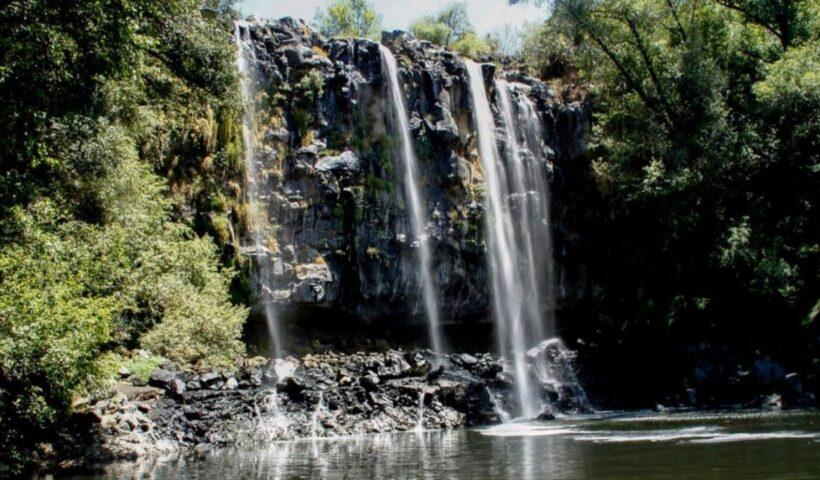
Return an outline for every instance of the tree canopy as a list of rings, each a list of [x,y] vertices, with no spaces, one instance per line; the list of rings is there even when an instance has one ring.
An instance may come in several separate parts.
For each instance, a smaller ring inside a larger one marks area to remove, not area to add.
[[[322,34],[327,37],[344,37],[375,38],[379,35],[381,27],[381,16],[375,9],[369,0],[333,0],[323,10],[319,10],[314,18],[314,22]]]
[[[220,247],[228,248],[227,218],[240,208],[229,181],[241,175],[241,137],[236,126],[242,108],[233,58],[230,2],[189,0],[84,0],[69,2],[51,0],[0,1],[0,130],[4,140],[0,146],[0,447],[0,475],[11,473],[38,453],[37,447],[67,415],[75,398],[94,390],[106,378],[106,355],[119,347],[146,347],[165,358],[185,364],[232,366],[245,349],[240,337],[247,310],[230,301],[236,258],[220,255]],[[197,214],[193,218],[183,214],[193,205]]]
[[[595,121],[590,152],[595,181],[615,214],[611,228],[623,236],[611,242],[629,246],[622,270],[642,273],[622,283],[624,296],[641,292],[632,308],[657,318],[657,325],[676,325],[684,320],[689,327],[736,328],[742,321],[746,335],[773,327],[798,334],[801,323],[815,320],[820,259],[818,216],[820,112],[817,68],[819,51],[816,1],[699,1],[553,0],[551,19],[526,35],[524,51],[532,72],[541,75],[575,73],[568,81],[580,81],[589,86],[595,102]],[[627,230],[625,225],[640,225],[639,229]]]
[[[491,48],[486,40],[476,35],[469,18],[468,4],[463,1],[448,3],[442,10],[435,14],[422,17],[410,24],[410,31],[416,38],[429,41],[440,46],[451,49],[465,56],[472,57],[489,52]]]

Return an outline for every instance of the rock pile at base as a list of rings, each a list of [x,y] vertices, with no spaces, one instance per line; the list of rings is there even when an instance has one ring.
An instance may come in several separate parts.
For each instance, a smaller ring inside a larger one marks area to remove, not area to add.
[[[146,454],[191,449],[196,452],[214,447],[316,437],[335,437],[360,434],[403,431],[418,429],[449,429],[497,423],[507,420],[515,413],[512,377],[503,362],[487,354],[458,354],[436,357],[429,351],[390,351],[382,353],[337,354],[331,352],[297,358],[269,360],[260,357],[246,360],[236,371],[182,371],[169,364],[152,372],[147,386],[120,386],[113,398],[97,401],[87,411],[95,418],[98,434],[89,458],[96,460],[139,457]],[[578,405],[566,401],[553,405],[550,385],[544,385],[543,396],[546,411],[578,411]]]

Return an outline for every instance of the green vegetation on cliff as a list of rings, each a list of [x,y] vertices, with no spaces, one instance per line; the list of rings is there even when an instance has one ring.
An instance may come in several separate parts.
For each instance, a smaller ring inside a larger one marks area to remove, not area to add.
[[[48,440],[49,429],[64,420],[74,398],[102,384],[109,352],[119,347],[143,347],[178,363],[231,366],[244,349],[240,336],[247,310],[230,302],[229,288],[233,275],[229,218],[241,192],[235,180],[241,177],[240,109],[228,7],[217,2],[138,0],[25,0],[0,4],[0,154],[0,446],[0,472],[37,455],[35,444]]]
[[[805,328],[816,328],[820,264],[820,147],[820,77],[817,70],[820,59],[820,4],[816,0],[776,1],[553,0],[551,19],[527,33],[523,52],[533,73],[588,85],[595,105],[590,149],[592,188],[573,200],[597,210],[594,231],[597,252],[585,252],[590,265],[601,265],[589,274],[606,292],[584,317],[591,323],[576,328],[585,336],[596,330],[601,338],[646,339],[636,332],[655,330],[667,338],[688,336],[781,351],[794,358],[803,356],[812,336]]]

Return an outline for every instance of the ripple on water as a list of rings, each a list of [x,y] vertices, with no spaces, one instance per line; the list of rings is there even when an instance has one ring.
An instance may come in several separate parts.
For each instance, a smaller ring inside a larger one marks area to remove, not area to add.
[[[530,422],[524,423],[511,422],[497,425],[481,430],[481,434],[486,436],[501,437],[531,437],[573,434],[578,433],[577,429],[567,426],[568,425],[535,423]]]

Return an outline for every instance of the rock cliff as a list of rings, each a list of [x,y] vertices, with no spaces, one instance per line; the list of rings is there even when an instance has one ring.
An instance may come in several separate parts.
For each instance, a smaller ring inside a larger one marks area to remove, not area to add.
[[[270,290],[258,285],[261,299],[272,298],[282,316],[318,311],[333,312],[366,321],[385,320],[411,325],[421,319],[422,307],[420,280],[413,254],[415,246],[405,202],[398,158],[386,108],[387,97],[378,44],[368,40],[323,39],[302,22],[286,18],[272,23],[251,23],[240,30],[252,40],[256,93],[254,106],[258,147],[255,184],[264,224],[253,225],[249,214],[244,226],[264,230],[265,244],[245,249],[257,262],[269,262],[272,278]],[[418,159],[423,196],[427,201],[427,219],[442,319],[451,323],[488,319],[489,296],[488,272],[484,234],[483,170],[478,156],[465,65],[458,56],[401,32],[385,33],[382,40],[398,59],[416,155]],[[552,179],[560,165],[583,153],[590,119],[588,106],[582,102],[564,102],[546,84],[515,72],[502,72],[489,62],[481,67],[488,80],[495,75],[515,83],[515,95],[528,95],[537,107],[542,118],[546,162],[543,167]],[[495,115],[496,96],[490,91]]]

